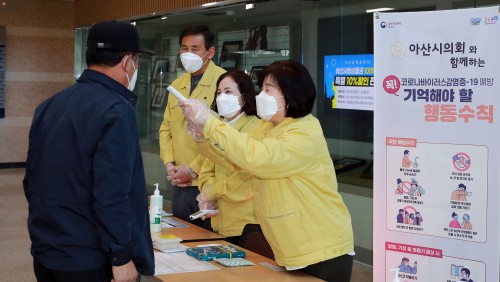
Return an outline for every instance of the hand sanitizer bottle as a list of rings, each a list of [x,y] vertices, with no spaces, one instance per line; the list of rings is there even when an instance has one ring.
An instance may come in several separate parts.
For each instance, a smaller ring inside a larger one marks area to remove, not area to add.
[[[162,226],[162,221],[163,201],[163,197],[160,193],[159,188],[159,183],[155,183],[155,189],[154,194],[150,196],[150,205],[149,210],[150,222],[150,226],[151,232],[161,232]]]

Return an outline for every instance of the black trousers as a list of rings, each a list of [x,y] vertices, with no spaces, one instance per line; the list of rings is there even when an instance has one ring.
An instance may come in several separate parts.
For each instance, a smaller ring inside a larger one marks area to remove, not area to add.
[[[350,282],[351,275],[352,271],[353,261],[353,256],[347,254],[342,256],[310,265],[305,268],[296,271],[301,271],[315,277],[331,282]]]
[[[98,269],[89,270],[85,271],[61,271],[48,269],[35,259],[34,260],[34,272],[38,282],[105,282],[110,282],[113,277],[111,264],[108,261]],[[139,274],[136,281],[140,282],[142,276]]]
[[[112,273],[111,264],[107,262],[99,268],[85,271],[66,271],[52,270],[47,268],[35,259],[34,260],[34,271],[38,282],[90,282],[88,281],[97,282],[110,282],[113,277]]]
[[[183,187],[173,186],[172,207],[172,214],[177,217],[183,220],[194,224],[206,229],[212,231],[210,219],[203,220],[200,218],[192,220],[188,216],[198,211],[199,211],[198,202],[195,197],[199,194],[198,186],[193,186]]]

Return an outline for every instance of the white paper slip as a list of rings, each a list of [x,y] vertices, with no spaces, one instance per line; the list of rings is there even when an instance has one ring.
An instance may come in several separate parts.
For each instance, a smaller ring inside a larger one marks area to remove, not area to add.
[[[168,213],[164,211],[162,211],[162,216],[164,217],[173,216],[173,214],[172,213]]]
[[[259,263],[259,264],[270,269],[278,272],[285,271],[284,269],[278,266],[270,264],[271,263],[266,262],[263,262]]]
[[[200,244],[202,245],[197,245],[197,247],[208,247],[215,246],[219,246],[222,244]]]
[[[154,252],[155,262],[155,275],[181,273],[194,272],[216,270],[220,270],[220,268],[206,261],[202,261],[188,255],[184,252],[169,253],[159,252]]]
[[[164,250],[156,248],[157,247],[153,247],[157,250],[165,253],[172,253],[185,252],[189,247],[182,245],[178,248],[172,249],[164,249]]]
[[[163,218],[162,221],[162,227],[165,228],[188,227],[190,227],[189,226],[179,222],[173,219],[169,218]]]

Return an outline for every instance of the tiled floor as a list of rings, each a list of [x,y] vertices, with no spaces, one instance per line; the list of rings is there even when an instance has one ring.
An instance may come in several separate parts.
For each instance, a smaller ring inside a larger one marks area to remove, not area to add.
[[[26,222],[27,220],[28,206],[23,192],[22,181],[24,174],[24,169],[0,169],[0,273],[2,282],[31,282],[36,281],[33,273],[32,258],[29,251],[30,245],[30,240],[28,235]],[[357,263],[355,263],[351,282],[368,282],[373,281],[371,267]]]
[[[8,282],[28,282],[36,281],[32,269],[32,258],[30,254],[30,239],[27,230],[27,222],[28,206],[22,188],[22,179],[24,175],[24,169],[0,169],[0,272],[2,276],[0,280]]]

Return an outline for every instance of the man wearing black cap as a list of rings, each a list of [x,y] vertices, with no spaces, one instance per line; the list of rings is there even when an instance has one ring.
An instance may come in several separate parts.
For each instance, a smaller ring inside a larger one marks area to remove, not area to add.
[[[154,260],[149,225],[146,188],[143,164],[137,133],[135,111],[137,96],[132,93],[136,81],[139,53],[152,51],[139,48],[139,34],[133,25],[122,22],[100,22],[91,27],[88,36],[86,58],[88,67],[74,85],[52,96],[38,106],[35,112],[29,136],[29,147],[23,188],[29,204],[28,228],[32,243],[31,252],[34,258],[34,270],[38,281],[64,281],[81,282],[96,281],[136,281],[140,275],[154,275]]]

